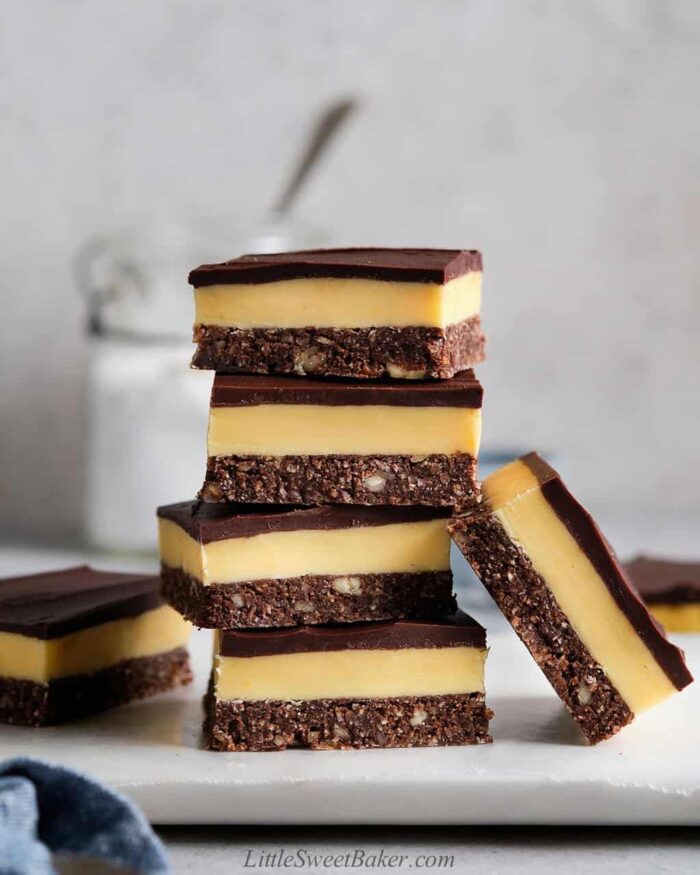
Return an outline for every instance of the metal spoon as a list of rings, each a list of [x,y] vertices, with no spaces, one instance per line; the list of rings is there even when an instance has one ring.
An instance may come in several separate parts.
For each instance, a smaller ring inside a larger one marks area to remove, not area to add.
[[[273,209],[273,214],[276,219],[281,218],[288,214],[299,192],[341,125],[356,107],[356,102],[352,99],[341,99],[328,106],[320,116],[311,134],[292,175]]]

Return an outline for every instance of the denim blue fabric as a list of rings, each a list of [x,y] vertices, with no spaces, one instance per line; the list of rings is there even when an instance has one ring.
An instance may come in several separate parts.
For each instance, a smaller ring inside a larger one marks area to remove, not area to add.
[[[165,850],[143,815],[128,799],[83,775],[68,769],[37,760],[19,758],[0,763],[0,875],[53,875],[52,854],[61,852],[100,859],[140,875],[159,875],[170,871]]]

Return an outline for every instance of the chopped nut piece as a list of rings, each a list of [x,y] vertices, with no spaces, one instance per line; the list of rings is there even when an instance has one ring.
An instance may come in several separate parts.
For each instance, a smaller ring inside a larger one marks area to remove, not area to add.
[[[333,586],[336,591],[343,594],[362,594],[362,584],[360,578],[355,576],[348,576],[346,577],[339,577],[335,579]]]
[[[393,479],[393,475],[389,472],[376,472],[378,473],[366,477],[363,482],[364,487],[370,492],[375,493],[381,492],[384,488],[387,482]]]
[[[419,709],[415,709],[413,715],[410,720],[411,726],[416,726],[421,725],[425,722],[427,718],[427,714],[425,710]]]
[[[295,359],[294,372],[300,375],[312,374],[317,372],[322,366],[324,362],[324,356],[314,347],[309,347],[298,354]]]
[[[310,612],[314,610],[314,605],[307,601],[298,601],[294,603],[294,610],[304,613]]]
[[[398,379],[423,379],[426,375],[426,369],[408,370],[392,362],[386,362],[386,370],[390,377]]]
[[[581,681],[579,685],[578,694],[579,702],[583,705],[588,705],[592,698],[592,688],[585,681]]]
[[[204,502],[219,502],[223,500],[223,492],[221,488],[218,484],[211,482],[206,482],[201,491],[201,497]]]

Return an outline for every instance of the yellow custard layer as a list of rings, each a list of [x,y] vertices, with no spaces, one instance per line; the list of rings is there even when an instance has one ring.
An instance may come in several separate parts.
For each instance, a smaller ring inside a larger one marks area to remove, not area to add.
[[[484,496],[511,540],[519,544],[551,592],[576,633],[592,656],[601,666],[632,712],[639,713],[675,693],[676,689],[639,636],[586,555],[542,494],[537,478],[524,462],[517,460],[489,477],[483,483]]]
[[[446,328],[480,313],[482,272],[470,272],[443,285],[391,282],[364,279],[302,278],[259,284],[224,284],[195,288],[195,324],[222,327],[252,328],[269,327],[292,328],[365,328],[385,326],[404,327],[412,326]]]
[[[82,674],[90,674],[117,664],[125,660],[156,655],[187,645],[192,626],[167,604],[133,617],[120,619],[77,631],[58,638],[45,640],[8,632],[0,632],[0,676],[45,683],[53,679]]]
[[[216,697],[220,700],[242,699],[252,701],[270,699],[297,701],[331,698],[373,698],[459,694],[484,691],[485,648],[455,646],[443,648],[412,648],[393,650],[354,650],[293,653],[254,657],[215,656]]]
[[[650,611],[667,632],[682,633],[686,632],[691,633],[700,632],[700,604],[694,603],[685,604],[667,603],[656,603],[648,606]]]
[[[381,405],[349,406],[278,404],[263,404],[255,406],[212,407],[210,411],[208,439],[208,456],[247,455],[325,455],[454,454],[465,453],[477,457],[481,435],[481,409],[439,406],[427,407],[406,407]]]
[[[339,575],[397,573],[449,570],[450,540],[444,519],[379,526],[361,526],[343,529],[325,529],[264,533],[248,537],[234,538],[200,544],[172,520],[160,519],[159,524],[160,555],[162,562],[170,568],[181,569],[205,585],[265,579],[278,579],[309,575]]]

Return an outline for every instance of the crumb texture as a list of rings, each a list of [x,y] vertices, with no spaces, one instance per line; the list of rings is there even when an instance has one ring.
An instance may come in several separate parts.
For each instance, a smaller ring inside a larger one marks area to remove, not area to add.
[[[375,378],[383,376],[418,378],[451,378],[457,373],[483,361],[485,357],[485,338],[478,315],[445,329],[425,327],[382,327],[359,329],[308,328],[298,329],[261,328],[247,329],[200,325],[195,327],[194,336],[197,347],[192,363],[194,368],[215,370],[221,373],[291,374],[364,378]]]
[[[189,683],[193,680],[186,648],[177,648],[166,653],[124,661],[116,665],[90,675],[80,675],[53,680],[46,684],[10,678],[0,678],[0,722],[33,726],[40,726],[67,722]]]
[[[433,619],[456,610],[456,602],[452,590],[452,575],[450,571],[342,576],[309,575],[285,579],[267,579],[240,583],[203,585],[180,569],[173,569],[163,565],[161,569],[164,596],[169,603],[195,625],[206,628],[274,627],[383,620],[398,618]]]
[[[200,493],[200,499],[210,502],[279,503],[310,505],[322,504],[399,505],[415,505],[468,507],[479,501],[480,487],[476,478],[476,459],[468,454],[444,455],[435,454],[422,456],[395,455],[379,456],[209,456],[205,483]]]
[[[213,750],[230,751],[269,751],[297,747],[328,749],[415,747],[481,744],[492,742],[488,730],[492,712],[486,707],[483,693],[422,697],[402,697],[364,700],[328,699],[305,702],[264,701],[258,702],[234,701],[216,702],[210,689],[205,705],[206,713],[204,729],[206,747]]]
[[[498,520],[486,513],[452,521],[449,528],[458,546],[504,614],[576,721],[588,741],[593,744],[610,737],[630,722],[634,716],[601,667],[593,658],[571,626],[545,582],[534,569],[525,553],[512,542]]]

